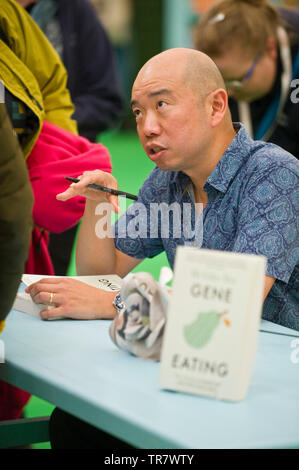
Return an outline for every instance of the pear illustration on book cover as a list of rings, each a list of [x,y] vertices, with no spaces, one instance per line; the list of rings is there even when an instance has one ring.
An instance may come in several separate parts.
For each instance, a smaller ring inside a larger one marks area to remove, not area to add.
[[[204,347],[210,340],[220,323],[222,318],[227,312],[222,312],[211,311],[199,313],[195,321],[191,323],[184,326],[183,330],[184,338],[188,345],[196,349]],[[230,326],[229,320],[225,317],[224,322],[226,326]]]

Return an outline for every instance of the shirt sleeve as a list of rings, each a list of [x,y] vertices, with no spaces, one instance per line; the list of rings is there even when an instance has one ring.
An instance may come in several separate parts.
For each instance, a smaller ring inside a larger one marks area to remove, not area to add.
[[[114,227],[114,233],[115,247],[124,253],[135,258],[141,259],[154,257],[164,251],[164,246],[160,236],[153,236],[150,227],[150,203],[158,201],[156,192],[157,188],[155,184],[155,169],[144,183],[138,194],[138,201],[132,204],[125,213],[120,216]]]
[[[267,258],[267,275],[287,283],[298,261],[299,255],[299,227],[298,223],[299,197],[298,172],[278,166],[268,173],[252,177],[241,199],[238,212],[239,220],[235,241],[232,251],[262,255]]]

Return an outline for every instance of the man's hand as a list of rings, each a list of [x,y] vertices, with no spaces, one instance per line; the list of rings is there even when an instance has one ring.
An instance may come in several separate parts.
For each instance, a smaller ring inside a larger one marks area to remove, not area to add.
[[[45,320],[61,317],[83,320],[106,319],[110,319],[114,318],[116,311],[112,304],[117,292],[110,292],[98,289],[78,280],[70,278],[44,278],[26,288],[26,292],[30,294],[35,303],[54,306],[54,308],[42,310],[40,313],[41,318]]]
[[[118,185],[117,181],[110,173],[104,172],[100,170],[96,170],[92,171],[87,171],[77,178],[81,181],[76,183],[72,183],[66,191],[57,195],[56,198],[61,201],[66,201],[71,198],[79,195],[84,197],[97,203],[104,202],[110,202],[114,211],[120,214],[120,210],[118,201],[118,197],[105,192],[94,189],[88,188],[87,185],[93,183],[113,189],[118,189]]]

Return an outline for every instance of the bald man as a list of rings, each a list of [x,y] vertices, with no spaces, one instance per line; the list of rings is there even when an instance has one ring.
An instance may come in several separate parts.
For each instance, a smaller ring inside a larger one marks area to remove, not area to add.
[[[118,220],[113,231],[109,223],[109,211],[119,212],[117,196],[85,188],[91,182],[116,189],[118,185],[113,176],[100,171],[84,172],[79,181],[57,197],[63,201],[78,195],[86,196],[86,207],[78,240],[77,255],[78,274],[116,273],[122,277],[128,273],[144,259],[165,251],[172,268],[177,245],[194,243],[205,248],[265,255],[268,261],[265,279],[263,317],[286,326],[299,330],[297,281],[298,284],[298,224],[295,217],[298,212],[298,200],[295,195],[295,188],[298,183],[298,161],[276,145],[253,141],[241,125],[232,123],[224,83],[216,66],[207,56],[197,51],[179,48],[166,51],[149,60],[140,71],[133,85],[131,105],[136,119],[138,135],[146,154],[156,165],[139,192],[138,199]],[[119,308],[124,307],[118,295],[97,290],[70,279],[62,281],[42,281],[32,285],[28,290],[37,303],[48,303],[52,291],[56,308],[41,312],[43,318],[62,315],[74,318],[113,318]],[[52,448],[124,448],[128,445],[57,409],[51,417],[50,434]],[[179,218],[172,217],[163,224],[163,217],[152,220],[153,210],[157,205],[161,208],[182,209]],[[196,228],[202,228],[202,237],[197,237]],[[194,231],[184,230],[190,221]],[[201,218],[202,225],[194,223]],[[183,214],[190,217],[184,221]]]
[[[298,226],[296,218],[298,211],[298,200],[294,195],[294,189],[298,181],[298,161],[291,155],[274,144],[253,141],[241,125],[232,123],[227,95],[221,75],[213,61],[206,54],[190,49],[178,48],[165,51],[149,60],[139,72],[133,86],[131,105],[136,119],[138,135],[146,154],[156,165],[139,192],[137,201],[119,219],[112,230],[107,212],[112,210],[119,212],[117,196],[85,188],[90,182],[117,189],[118,184],[112,175],[100,171],[84,172],[79,181],[57,197],[63,202],[77,195],[84,195],[87,201],[77,245],[77,270],[80,275],[114,273],[123,277],[147,257],[153,257],[165,250],[171,267],[174,262],[176,247],[183,244],[195,244],[204,248],[265,255],[268,261],[265,279],[263,318],[299,330],[298,300],[295,285],[298,280]],[[114,318],[122,299],[113,294],[99,291],[70,279],[62,281],[44,280],[28,288],[35,302],[47,304],[51,298],[56,308],[41,312],[42,317],[66,316],[79,319],[92,318]],[[157,206],[164,212],[161,217],[157,217]],[[196,231],[202,229],[201,238]]]

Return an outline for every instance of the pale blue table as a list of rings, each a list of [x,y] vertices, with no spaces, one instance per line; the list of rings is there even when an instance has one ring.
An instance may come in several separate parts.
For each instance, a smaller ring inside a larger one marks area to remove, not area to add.
[[[254,370],[248,395],[245,401],[238,403],[222,402],[196,396],[160,390],[158,386],[159,364],[145,361],[120,351],[111,341],[108,332],[110,321],[82,321],[64,320],[47,322],[13,310],[8,317],[5,331],[0,337],[5,343],[5,364],[0,364],[0,377],[54,404],[80,418],[113,434],[137,447],[150,449],[161,448],[299,448],[299,364],[291,361],[291,341],[299,337],[299,332],[262,321]]]

